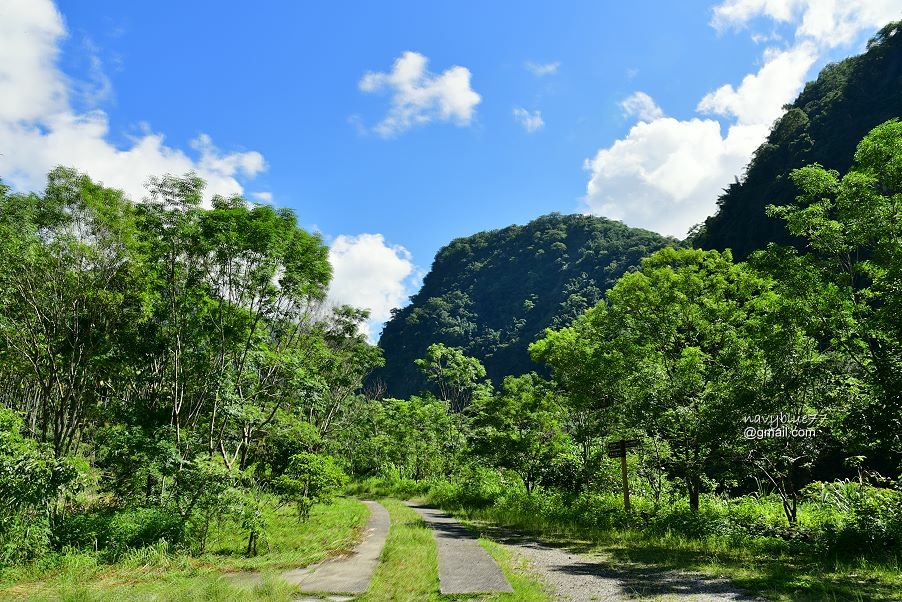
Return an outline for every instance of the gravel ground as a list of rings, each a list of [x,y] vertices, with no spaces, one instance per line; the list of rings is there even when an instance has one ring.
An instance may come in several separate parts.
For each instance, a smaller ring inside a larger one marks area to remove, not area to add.
[[[532,541],[518,536],[505,535],[497,539],[515,554],[528,559],[531,571],[548,584],[555,595],[556,600],[576,602],[589,601],[655,600],[662,601],[676,600],[698,602],[764,602],[761,598],[752,596],[738,589],[728,581],[706,575],[663,570],[655,567],[608,562],[603,557],[578,554],[566,549]]]

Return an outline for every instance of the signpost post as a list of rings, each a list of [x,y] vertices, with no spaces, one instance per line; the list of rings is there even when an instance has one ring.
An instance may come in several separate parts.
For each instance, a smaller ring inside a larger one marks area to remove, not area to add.
[[[626,459],[627,449],[638,446],[640,442],[636,439],[626,440],[622,439],[618,441],[607,443],[608,457],[621,459],[621,466],[624,502],[624,508],[626,512],[630,512],[629,488],[628,484],[627,463]]]

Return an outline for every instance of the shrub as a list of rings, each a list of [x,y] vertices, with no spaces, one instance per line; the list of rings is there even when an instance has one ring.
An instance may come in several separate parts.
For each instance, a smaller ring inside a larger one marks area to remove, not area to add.
[[[346,483],[347,477],[332,457],[305,452],[292,455],[283,474],[277,477],[274,482],[274,490],[284,502],[296,504],[299,520],[306,519],[312,506],[317,503],[328,501]]]
[[[892,489],[872,486],[847,480],[828,483],[817,482],[808,486],[805,491],[818,510],[821,521],[820,528],[821,547],[833,553],[880,555],[902,550],[902,492]]]
[[[478,466],[471,466],[453,483],[442,479],[431,481],[428,492],[428,497],[430,502],[444,508],[459,508],[482,509],[492,506],[500,495],[505,491],[506,485],[504,480],[496,471]]]
[[[181,544],[185,534],[185,524],[179,514],[162,508],[130,508],[121,510],[103,509],[69,515],[60,522],[56,531],[56,544],[61,549],[97,550],[105,560],[115,560],[127,551],[157,544],[164,541],[173,546]]]
[[[0,408],[0,565],[13,564],[37,558],[50,548],[51,537],[50,524],[51,510],[62,491],[76,480],[78,472],[70,461],[56,459],[49,447],[24,436],[22,432],[22,420],[18,414],[6,408]]]

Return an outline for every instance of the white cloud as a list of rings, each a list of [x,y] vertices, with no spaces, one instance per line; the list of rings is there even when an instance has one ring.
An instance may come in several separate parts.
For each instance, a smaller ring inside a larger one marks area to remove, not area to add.
[[[273,197],[273,193],[266,191],[257,191],[252,193],[251,191],[250,196],[258,202],[268,204],[272,203]]]
[[[733,125],[723,137],[720,122],[710,119],[694,119],[682,121],[667,116],[648,122],[640,122],[632,128],[625,138],[598,152],[594,158],[587,160],[585,166],[591,173],[585,200],[591,213],[621,220],[628,224],[679,237],[683,236],[700,218],[713,213],[717,196],[732,175],[739,172],[766,132],[767,127]]]
[[[651,122],[664,116],[664,112],[654,101],[649,95],[641,91],[637,91],[622,101],[620,105],[625,115],[639,119],[640,121]]]
[[[813,44],[805,42],[783,52],[768,48],[764,54],[764,64],[757,73],[746,75],[738,87],[726,84],[704,96],[698,105],[697,110],[703,113],[711,113],[726,117],[735,117],[740,124],[770,124],[783,113],[782,107],[796,96],[810,69],[818,57],[817,51]]]
[[[559,61],[552,62],[543,64],[531,61],[527,61],[524,65],[525,68],[537,77],[544,77],[544,76],[556,74],[560,65]]]
[[[64,109],[66,105],[66,89],[54,66],[58,53],[58,41],[65,33],[62,17],[52,3],[29,0],[10,0],[0,4],[0,39],[4,40],[0,46],[0,122],[34,119]]]
[[[541,116],[541,112],[537,109],[531,113],[526,109],[519,107],[513,107],[513,115],[516,121],[529,133],[533,133],[544,126],[544,121]]]
[[[888,22],[902,17],[902,4],[897,0],[727,0],[714,8],[711,24],[720,31],[730,28],[737,29],[748,27],[754,19],[764,17],[780,23],[794,23],[797,41],[807,40],[827,49],[853,43],[861,32],[880,28]]]
[[[74,81],[73,85],[84,103],[89,107],[94,108],[110,98],[113,94],[112,82],[106,74],[103,63],[99,55],[99,49],[90,38],[83,39],[82,48],[87,55],[89,80],[83,81]]]
[[[782,114],[782,106],[794,100],[806,80],[813,76],[812,67],[829,56],[830,49],[855,42],[865,32],[871,32],[901,15],[902,0],[728,0],[715,7],[711,25],[719,30],[751,28],[760,18],[769,21],[762,31],[749,32],[755,41],[783,42],[772,30],[775,23],[793,26],[795,38],[781,47],[771,46],[763,50],[761,68],[745,76],[738,85],[726,84],[703,96],[696,107],[699,114],[716,115],[721,121],[696,117],[684,120],[667,117],[648,95],[638,91],[620,103],[623,110],[640,121],[623,137],[584,162],[590,176],[583,202],[589,212],[621,220],[625,223],[680,237],[715,211],[717,196],[742,170],[757,147],[764,141],[774,120]]]
[[[329,291],[330,302],[336,305],[346,304],[370,310],[370,319],[367,325],[370,340],[375,342],[383,325],[391,316],[391,309],[400,307],[406,302],[409,291],[410,278],[417,276],[411,255],[402,245],[387,245],[382,234],[361,234],[357,236],[339,235],[330,246],[329,258],[333,268],[333,277]]]
[[[391,137],[407,130],[416,125],[428,123],[434,120],[451,121],[462,126],[470,123],[481,98],[470,86],[471,73],[466,67],[454,66],[437,75],[427,71],[428,58],[418,53],[406,50],[395,62],[390,72],[367,72],[358,83],[360,91],[372,93],[388,90],[392,96],[390,109],[385,118],[372,129],[382,137]]]
[[[99,109],[79,113],[73,106],[70,97],[80,95],[90,103],[102,100],[112,92],[95,52],[88,45],[90,83],[70,81],[57,67],[60,43],[66,34],[62,17],[50,0],[8,0],[0,4],[0,99],[0,177],[20,190],[40,190],[44,185],[46,173],[58,164],[75,167],[108,186],[119,188],[136,200],[145,196],[144,184],[150,176],[169,173],[180,175],[193,170],[207,181],[207,194],[239,194],[244,191],[238,177],[251,178],[266,167],[263,157],[256,151],[222,153],[204,133],[191,143],[194,157],[179,149],[165,145],[163,135],[146,129],[121,149],[108,141],[109,123],[107,115]]]
[[[798,0],[727,0],[714,7],[711,25],[716,29],[721,32],[728,28],[738,29],[745,26],[754,18],[760,16],[766,16],[777,22],[784,23],[794,19],[802,2]]]

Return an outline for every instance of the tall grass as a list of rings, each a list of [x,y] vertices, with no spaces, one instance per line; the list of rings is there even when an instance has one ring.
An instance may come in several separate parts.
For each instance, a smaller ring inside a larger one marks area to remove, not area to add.
[[[267,508],[264,518],[266,528],[259,555],[251,558],[244,555],[247,535],[233,520],[223,520],[214,524],[206,554],[194,557],[164,541],[122,552],[114,563],[106,563],[104,554],[86,550],[68,549],[61,553],[47,556],[40,563],[7,569],[0,574],[0,599],[117,601],[122,600],[289,600],[294,588],[276,577],[280,570],[305,566],[354,547],[368,516],[367,508],[357,500],[342,498],[329,505],[315,505],[307,521],[300,524],[292,508]],[[229,575],[239,571],[260,571],[263,579],[243,584]]]

